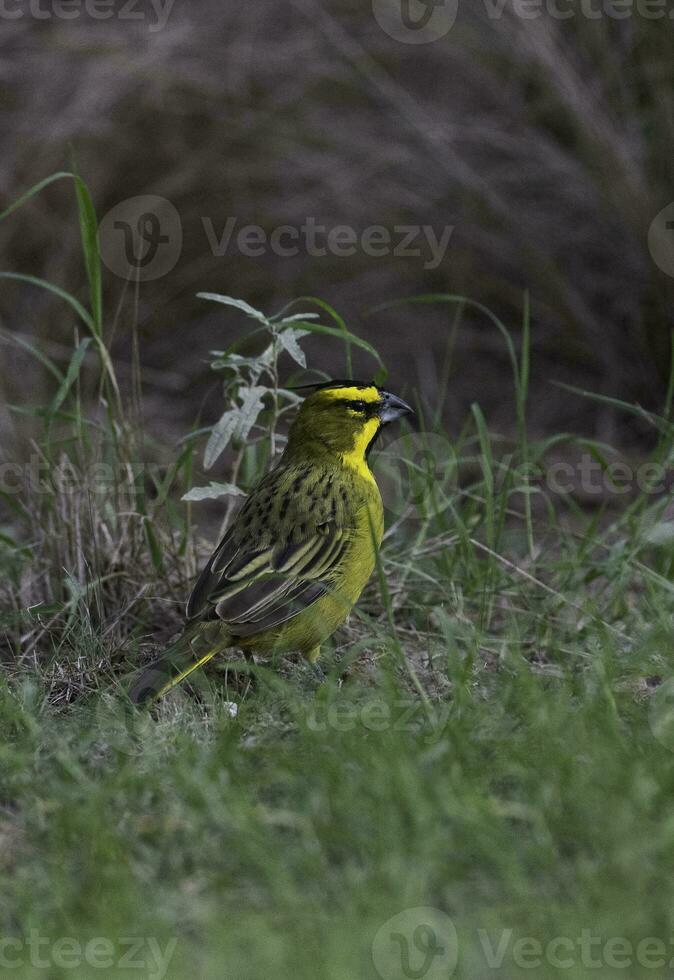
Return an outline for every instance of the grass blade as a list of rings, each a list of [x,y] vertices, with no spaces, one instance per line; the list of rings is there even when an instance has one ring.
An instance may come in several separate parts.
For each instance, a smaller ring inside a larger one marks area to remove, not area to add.
[[[79,301],[67,291],[56,285],[40,278],[19,273],[9,272],[0,272],[0,278],[14,280],[30,284],[46,290],[56,295],[67,302],[75,311],[91,332],[95,334],[95,327],[93,319]]]

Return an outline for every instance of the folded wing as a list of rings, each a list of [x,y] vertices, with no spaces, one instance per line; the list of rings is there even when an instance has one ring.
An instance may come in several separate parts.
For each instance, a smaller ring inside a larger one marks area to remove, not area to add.
[[[216,617],[229,625],[234,635],[244,637],[284,623],[308,608],[330,589],[335,569],[350,539],[347,499],[327,474],[315,477],[308,470],[276,470],[268,477],[249,498],[199,577],[187,606],[188,619]]]

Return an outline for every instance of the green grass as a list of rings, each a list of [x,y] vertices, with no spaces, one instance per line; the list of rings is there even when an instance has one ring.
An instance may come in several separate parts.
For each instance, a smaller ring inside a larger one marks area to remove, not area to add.
[[[25,936],[34,928],[51,941],[71,935],[83,944],[92,938],[154,937],[161,947],[176,939],[169,977],[375,977],[370,951],[379,926],[399,911],[428,905],[450,914],[460,937],[457,977],[533,975],[506,956],[501,970],[487,971],[478,932],[486,929],[496,947],[504,930],[545,943],[557,936],[623,937],[635,945],[649,936],[671,936],[674,768],[671,751],[653,737],[646,707],[623,680],[652,672],[655,649],[665,649],[671,634],[626,653],[599,631],[590,630],[563,654],[553,676],[522,661],[517,635],[503,636],[501,653],[487,671],[478,654],[469,672],[463,655],[452,661],[438,643],[434,670],[454,683],[451,697],[431,704],[430,719],[390,668],[390,652],[368,682],[361,675],[342,685],[306,683],[306,669],[292,672],[279,691],[263,687],[245,699],[237,719],[231,719],[220,695],[206,696],[199,706],[181,692],[155,719],[129,720],[105,701],[99,710],[77,705],[62,713],[50,706],[38,681],[28,678],[2,697],[2,788],[3,936]],[[562,975],[582,978],[588,973],[576,946],[575,965]],[[86,970],[53,970],[50,976],[99,975]],[[633,969],[627,975],[669,976],[668,972]],[[591,975],[615,976],[607,966]],[[558,975],[542,967],[533,976]]]
[[[139,430],[140,398],[125,410],[105,344],[92,212],[83,184],[77,184],[93,312],[80,317],[92,332],[94,365],[80,339],[65,373],[52,363],[54,393],[46,406],[16,406],[38,427],[44,486],[6,495],[0,547],[3,682],[0,693],[0,976],[326,979],[450,977],[478,980],[487,977],[673,976],[674,724],[668,701],[674,636],[674,571],[666,495],[645,490],[621,498],[604,492],[601,507],[588,513],[545,487],[549,454],[568,444],[608,467],[609,449],[563,436],[537,443],[527,439],[528,322],[516,343],[498,322],[514,366],[516,437],[512,443],[493,434],[477,404],[449,450],[436,405],[432,436],[409,437],[383,457],[402,477],[389,499],[389,529],[377,576],[316,670],[291,661],[254,668],[254,679],[223,665],[166,698],[153,715],[129,709],[119,681],[172,633],[201,547],[179,495],[194,484],[196,434],[183,445],[163,481],[136,480],[131,504],[119,487],[130,465],[162,454]],[[251,430],[252,452],[234,442],[231,457],[244,488],[255,477],[282,411],[276,383],[272,400]],[[666,465],[673,450],[668,401],[661,418],[651,418],[659,439],[652,458]],[[113,482],[94,493],[90,465],[105,460]],[[226,366],[226,384],[243,393],[248,376]],[[465,303],[446,295],[422,301]]]

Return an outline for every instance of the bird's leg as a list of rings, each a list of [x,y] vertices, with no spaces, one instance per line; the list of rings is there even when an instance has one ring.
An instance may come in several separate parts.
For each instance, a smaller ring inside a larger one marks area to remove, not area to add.
[[[246,674],[247,683],[241,696],[243,700],[248,693],[248,692],[256,690],[257,686],[257,678],[254,671],[247,671]],[[256,663],[254,655],[252,652],[243,650],[248,665],[252,665],[254,669]]]
[[[315,675],[321,683],[325,680],[325,674],[318,662],[320,655],[321,649],[320,645],[317,645],[304,655],[306,660],[313,668]]]
[[[249,664],[255,665],[255,660],[253,654],[245,650],[240,650],[246,661],[246,669],[242,664],[230,663],[216,664],[215,669],[220,684],[224,683],[226,689],[231,689],[233,694],[243,697],[247,694],[249,690],[255,688],[255,676],[248,668]]]
[[[317,663],[320,655],[321,649],[320,645],[316,645],[316,646],[306,653],[305,656],[309,663],[313,665]]]

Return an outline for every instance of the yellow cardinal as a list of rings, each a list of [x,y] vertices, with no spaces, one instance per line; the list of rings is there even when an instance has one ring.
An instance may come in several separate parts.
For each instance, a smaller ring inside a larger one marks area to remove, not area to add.
[[[379,490],[368,464],[368,455],[383,426],[412,411],[402,399],[371,384],[334,381],[315,387],[304,400],[289,433],[287,446],[277,466],[255,487],[200,575],[187,604],[188,623],[180,639],[137,677],[128,694],[136,704],[157,699],[220,652],[234,646],[248,653],[300,652],[312,662],[318,658],[321,644],[342,624],[372,574],[383,532],[383,510]]]

